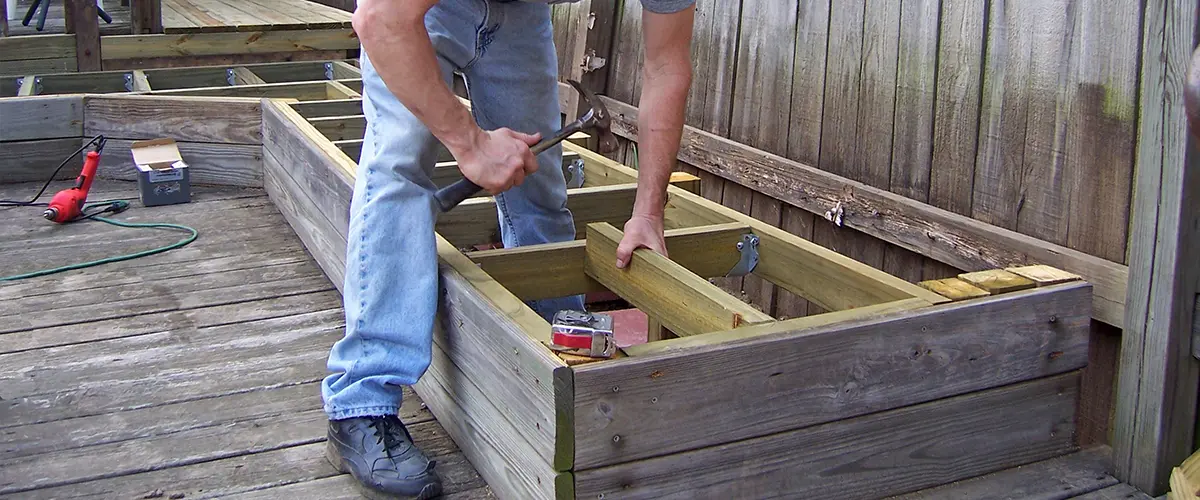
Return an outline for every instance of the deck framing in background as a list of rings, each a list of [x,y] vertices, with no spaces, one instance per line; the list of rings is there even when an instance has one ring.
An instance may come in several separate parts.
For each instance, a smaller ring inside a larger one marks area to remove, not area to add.
[[[564,164],[584,164],[585,184],[567,190],[582,238],[574,242],[512,249],[475,250],[476,245],[496,242],[495,206],[489,196],[476,196],[440,218],[437,227],[443,291],[433,364],[416,389],[499,495],[516,498],[593,498],[603,493],[649,496],[686,489],[717,495],[766,488],[796,492],[902,494],[1076,451],[1073,433],[1081,370],[1086,364],[1093,284],[1075,277],[1048,279],[1025,267],[962,275],[957,282],[912,284],[700,196],[695,176],[673,177],[666,209],[671,259],[642,251],[628,272],[612,272],[612,241],[618,239],[636,188],[637,171],[573,143],[564,143]],[[116,159],[128,141],[160,135],[174,136],[189,157],[221,159],[193,164],[195,179],[264,187],[331,281],[340,288],[349,203],[362,135],[361,82],[352,61],[323,61],[67,75],[40,75],[43,95],[0,100],[0,105],[26,118],[0,129],[7,150],[32,159],[40,148],[75,145],[100,132],[114,139]],[[675,334],[622,352],[617,359],[598,361],[555,353],[546,347],[550,326],[523,302],[538,295],[579,293],[611,288]],[[822,307],[822,313],[779,322],[706,281],[726,277],[739,255],[735,244],[744,235],[758,236],[760,260],[751,275]],[[851,482],[820,479],[877,455],[910,456],[933,439],[970,456],[862,468]],[[728,461],[760,460],[759,474],[742,476]],[[443,157],[441,182],[458,178],[451,158]],[[105,176],[129,175],[119,162],[104,169]],[[789,478],[800,465],[814,474],[800,481]],[[31,165],[31,178],[53,166]],[[959,297],[943,287],[975,292]]]

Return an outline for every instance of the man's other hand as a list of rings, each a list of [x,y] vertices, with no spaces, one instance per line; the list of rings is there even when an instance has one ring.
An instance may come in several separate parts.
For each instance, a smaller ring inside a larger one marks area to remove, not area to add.
[[[458,154],[459,167],[465,177],[489,193],[495,195],[522,184],[525,177],[536,171],[538,167],[536,159],[530,149],[541,140],[540,133],[531,135],[518,132],[506,128],[489,131],[482,131],[475,138],[470,147]]]
[[[648,248],[664,257],[668,257],[664,236],[663,222],[661,217],[648,216],[635,214],[624,226],[624,235],[617,249],[617,267],[624,269],[628,264],[634,251],[640,248]]]

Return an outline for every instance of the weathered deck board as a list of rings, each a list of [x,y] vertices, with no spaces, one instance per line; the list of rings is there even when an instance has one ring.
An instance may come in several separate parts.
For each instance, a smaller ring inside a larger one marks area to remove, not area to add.
[[[2,331],[0,335],[0,415],[0,498],[178,498],[231,494],[257,498],[356,497],[351,478],[335,471],[324,458],[325,416],[321,410],[320,387],[329,347],[341,336],[344,323],[340,297],[262,190],[206,188],[199,201],[186,205],[146,208],[137,204],[117,218],[173,222],[199,228],[202,237],[188,247],[150,257],[0,285]],[[414,391],[406,389],[401,415],[418,443],[438,462],[449,499],[492,498],[491,490]],[[117,228],[97,223],[64,225],[44,232],[45,221],[32,217],[6,221],[6,257],[37,264],[29,255],[47,252],[47,245],[92,245],[100,255],[128,251],[130,237],[107,233]],[[96,184],[106,198],[136,197],[136,185],[128,182]],[[0,196],[25,192],[32,184],[0,186]],[[5,209],[14,213],[37,209]]]
[[[1009,499],[1054,500],[1067,499],[1094,492],[1119,483],[1117,479],[1111,476],[1111,464],[1108,456],[1109,452],[1105,447],[1096,447],[1055,458],[896,497],[891,500],[945,500],[967,498],[978,500],[1005,500]]]

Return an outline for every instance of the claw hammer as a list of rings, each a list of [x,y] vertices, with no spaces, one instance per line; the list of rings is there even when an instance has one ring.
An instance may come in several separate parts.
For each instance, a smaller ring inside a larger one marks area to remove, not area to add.
[[[615,137],[611,131],[611,117],[601,101],[594,94],[582,87],[580,83],[574,80],[568,80],[569,84],[581,95],[588,106],[588,111],[573,122],[562,128],[551,137],[543,140],[530,149],[535,157],[550,148],[556,145],[575,133],[586,130],[595,130],[598,134],[600,152],[605,153],[614,151],[617,145]],[[435,197],[441,212],[447,212],[469,198],[483,189],[468,179],[464,178],[436,192]]]

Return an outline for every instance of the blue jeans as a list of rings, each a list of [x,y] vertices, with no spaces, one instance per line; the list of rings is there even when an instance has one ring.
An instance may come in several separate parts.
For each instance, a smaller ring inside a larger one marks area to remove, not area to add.
[[[439,279],[434,229],[438,212],[432,196],[436,187],[429,179],[437,157],[438,143],[427,128],[390,93],[363,51],[361,58],[364,90],[363,109],[368,121],[351,205],[343,292],[346,323],[346,335],[332,346],[327,365],[331,374],[322,381],[323,408],[331,419],[399,413],[402,386],[415,384],[430,365],[433,332],[438,306]],[[486,0],[442,0],[424,18],[441,66],[441,76],[449,85],[455,69],[465,76],[476,122],[486,130],[507,127],[527,133],[541,132],[546,138],[562,127],[557,92],[557,62],[548,4]],[[539,167],[523,184],[496,197],[497,215],[505,247],[573,240],[576,234],[572,215],[566,207],[566,188],[561,166],[562,147],[553,147],[538,157]],[[535,311],[547,318],[559,309],[582,309],[582,295],[529,303]]]

